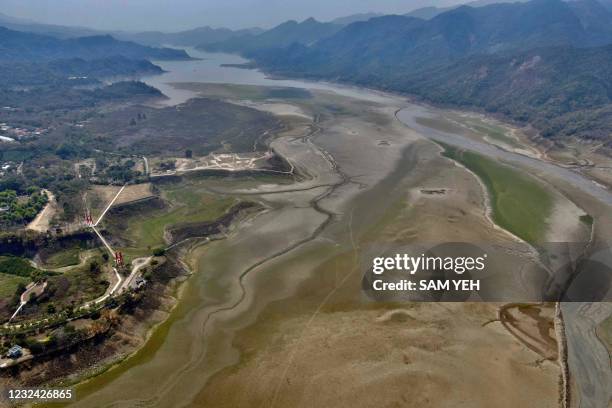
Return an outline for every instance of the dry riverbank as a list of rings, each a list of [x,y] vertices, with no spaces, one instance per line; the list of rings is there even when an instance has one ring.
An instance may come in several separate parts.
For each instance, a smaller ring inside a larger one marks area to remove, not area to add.
[[[483,325],[496,316],[497,305],[475,304],[372,304],[363,298],[360,273],[356,259],[362,248],[375,242],[386,244],[449,240],[488,240],[504,245],[515,245],[505,233],[492,228],[485,214],[483,191],[476,178],[440,155],[437,147],[395,120],[394,113],[404,103],[390,98],[387,105],[357,100],[319,92],[311,100],[290,102],[319,120],[311,125],[296,117],[294,126],[274,141],[271,146],[306,176],[292,185],[212,182],[215,191],[260,201],[270,209],[245,222],[223,240],[195,249],[189,263],[196,272],[187,283],[177,316],[156,353],[108,383],[102,376],[77,405],[150,406],[173,406],[184,404],[215,406],[257,405],[286,406],[339,405],[371,406],[374,397],[379,405],[398,403],[420,406],[449,406],[460,399],[473,406],[557,406],[559,369],[520,343],[498,323]],[[441,196],[414,193],[434,189],[447,191]],[[155,376],[160,370],[173,376]]]

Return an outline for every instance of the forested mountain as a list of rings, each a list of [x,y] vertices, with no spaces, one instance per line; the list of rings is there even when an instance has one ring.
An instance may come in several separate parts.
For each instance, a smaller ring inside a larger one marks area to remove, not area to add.
[[[503,52],[510,52],[545,46],[571,45],[580,47],[602,45],[612,42],[612,13],[608,12],[595,0],[585,0],[571,4],[558,0],[536,0],[526,3],[498,4],[477,8],[463,6],[441,14],[428,21],[404,16],[386,16],[352,24],[309,47],[294,46],[281,52],[260,51],[251,53],[257,61],[274,70],[320,75],[359,78],[393,73],[399,69],[412,72],[448,63],[471,54]]]
[[[188,59],[189,55],[185,51],[166,48],[154,48],[126,41],[120,41],[108,35],[95,36],[66,39],[59,39],[55,37],[44,35],[11,30],[0,26],[0,62],[21,61],[34,61],[73,58],[96,59],[114,56],[121,56],[136,59]]]
[[[99,83],[102,79],[113,77],[135,76],[145,74],[159,74],[163,72],[161,68],[145,60],[134,60],[119,56],[93,60],[85,60],[77,58],[38,62],[0,62],[0,88],[10,89],[15,88],[21,88],[65,86],[88,85]]]
[[[323,23],[311,18],[300,22],[292,20],[281,24],[269,30],[257,35],[246,35],[230,39],[222,42],[207,44],[202,44],[200,48],[211,51],[238,52],[247,55],[253,52],[264,49],[271,49],[287,47],[292,44],[300,44],[309,45],[332,35],[342,29],[342,25],[331,23]]]
[[[530,123],[540,130],[543,137],[562,136],[576,136],[603,140],[612,145],[612,55],[612,45],[602,47],[588,48],[554,47],[532,50],[515,55],[483,55],[470,57],[431,71],[405,76],[400,75],[382,86],[420,96],[435,103],[478,107],[490,112],[500,113],[515,120]]]
[[[168,59],[172,58],[181,59],[190,58],[184,51],[178,50],[148,47],[130,42],[119,41],[109,36],[99,36],[70,39],[60,39],[51,36],[15,31],[0,27],[0,105],[28,109],[32,111],[42,110],[69,109],[94,105],[101,102],[133,98],[162,96],[157,90],[140,83],[117,83],[107,87],[102,87],[104,80],[113,77],[130,77],[164,72],[158,67],[145,59],[149,58]],[[83,89],[82,85],[96,85],[96,89]]]
[[[249,53],[258,65],[276,74],[349,82],[390,90],[416,94],[425,99],[446,104],[469,105],[504,114],[514,119],[532,122],[547,135],[577,135],[596,138],[609,137],[612,127],[611,99],[612,91],[612,49],[604,44],[612,44],[612,13],[595,0],[564,2],[560,0],[535,0],[525,3],[497,4],[476,8],[461,6],[427,20],[404,16],[386,16],[352,24],[310,46],[294,44],[281,50],[262,49]]]

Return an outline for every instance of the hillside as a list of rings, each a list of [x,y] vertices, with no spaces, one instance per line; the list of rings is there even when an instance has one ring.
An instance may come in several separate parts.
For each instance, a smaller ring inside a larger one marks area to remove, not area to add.
[[[108,35],[61,39],[46,35],[10,30],[4,27],[0,27],[0,62],[25,61],[35,61],[74,58],[96,59],[114,56],[121,56],[134,59],[157,59],[161,60],[180,59],[188,59],[189,55],[185,51],[166,48],[154,48],[126,41],[120,41]]]
[[[248,55],[260,50],[269,49],[283,48],[295,43],[299,44],[310,45],[339,31],[343,26],[338,24],[330,23],[323,23],[311,18],[300,22],[292,20],[285,22],[265,32],[255,35],[244,35],[220,42],[207,44],[201,44],[198,48],[210,51],[235,52]]]
[[[0,62],[0,88],[33,87],[72,86],[87,84],[96,84],[105,78],[121,76],[132,76],[146,74],[159,74],[163,72],[161,68],[145,60],[134,60],[119,56],[93,60],[85,60],[76,58],[57,60],[45,62]]]
[[[500,113],[518,121],[531,123],[540,130],[543,137],[556,137],[573,136],[603,140],[612,147],[612,68],[612,45],[603,47],[578,49],[574,48],[548,48],[534,50],[511,56],[475,56],[429,72],[405,76],[398,76],[396,84],[386,83],[384,87],[392,87],[396,90],[417,95],[435,103],[482,108],[489,112]]]
[[[429,20],[403,16],[386,16],[352,24],[309,47],[296,44],[281,50],[261,50],[251,53],[257,64],[276,74],[334,80],[416,94],[425,99],[440,103],[477,107],[504,114],[514,119],[531,122],[549,136],[554,134],[598,138],[609,137],[611,119],[609,108],[612,85],[612,64],[610,48],[600,44],[612,44],[612,14],[595,0],[584,0],[568,3],[557,0],[536,0],[526,3],[498,4],[474,8],[463,6],[443,13]]]
[[[612,43],[612,15],[594,0],[585,0],[571,5],[560,0],[536,0],[526,3],[498,4],[476,8],[464,6],[443,13],[428,21],[407,16],[386,16],[352,24],[333,35],[318,42],[312,47],[295,47],[281,51],[260,50],[251,53],[259,63],[273,70],[336,77],[352,80],[392,74],[398,69],[413,72],[449,63],[472,54],[510,52],[540,47],[566,45],[581,46],[594,46]]]

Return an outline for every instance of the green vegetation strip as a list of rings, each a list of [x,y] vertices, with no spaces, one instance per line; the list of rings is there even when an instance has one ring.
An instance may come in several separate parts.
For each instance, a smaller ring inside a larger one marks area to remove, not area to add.
[[[231,198],[220,198],[212,194],[205,193],[197,184],[176,186],[162,186],[162,190],[171,207],[169,211],[148,213],[139,217],[133,217],[128,220],[128,237],[140,248],[151,248],[163,246],[165,243],[163,238],[165,229],[169,226],[185,223],[211,221],[223,215],[236,201]]]
[[[0,273],[0,299],[8,298],[14,294],[20,284],[25,285],[29,283],[29,279],[24,277]]]
[[[31,265],[27,259],[22,258],[14,256],[0,256],[0,272],[3,273],[17,276],[26,277],[30,277],[32,273],[36,271],[37,269]]]
[[[80,248],[72,248],[57,252],[52,255],[47,259],[45,263],[47,267],[52,268],[60,268],[70,266],[78,265],[80,262]]]
[[[544,238],[547,226],[547,219],[551,213],[553,202],[552,196],[536,180],[522,174],[508,166],[499,164],[492,160],[475,153],[463,151],[444,145],[445,150],[444,155],[462,164],[477,175],[485,185],[490,197],[494,222],[508,231],[530,243],[541,242]]]

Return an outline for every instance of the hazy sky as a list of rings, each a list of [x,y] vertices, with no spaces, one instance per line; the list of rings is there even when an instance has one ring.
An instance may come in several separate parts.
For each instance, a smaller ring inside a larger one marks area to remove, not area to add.
[[[269,27],[288,19],[302,19],[312,16],[320,20],[327,20],[351,14],[371,11],[387,13],[404,13],[423,6],[434,5],[443,6],[465,2],[461,0],[0,0],[0,12],[11,16],[25,18],[52,24],[74,25],[111,30],[177,30],[206,25],[236,28],[256,26]]]

